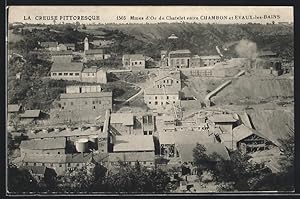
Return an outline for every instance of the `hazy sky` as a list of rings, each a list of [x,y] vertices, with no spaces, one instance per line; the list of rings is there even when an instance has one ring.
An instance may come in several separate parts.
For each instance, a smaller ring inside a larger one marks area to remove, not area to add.
[[[261,22],[259,23],[284,22],[293,22],[293,6],[208,6],[13,6],[9,8],[8,16],[9,23],[16,22],[41,23],[52,23],[56,16],[56,23],[64,22],[67,23],[72,23],[78,21],[82,23],[143,23],[172,22],[221,23],[254,23]],[[90,21],[88,20],[77,20],[77,16],[99,16],[99,18]],[[126,20],[117,20],[117,16],[126,16]],[[65,16],[75,16],[75,19],[68,20]],[[131,16],[138,17],[143,17],[140,20],[132,19]],[[43,16],[49,16],[51,17],[45,20],[40,18]],[[214,20],[213,16],[217,17]],[[147,16],[151,18],[146,19]]]

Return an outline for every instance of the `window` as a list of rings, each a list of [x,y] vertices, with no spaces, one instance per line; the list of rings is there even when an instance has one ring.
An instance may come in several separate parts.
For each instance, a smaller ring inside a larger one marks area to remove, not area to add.
[[[158,103],[159,102],[155,101],[155,105],[158,105]]]
[[[60,165],[59,163],[59,167],[62,167],[61,163]]]
[[[60,154],[60,152],[57,153]]]
[[[68,74],[69,73],[64,73],[64,76],[67,76]]]
[[[169,98],[169,96],[166,96],[167,101]]]
[[[62,76],[62,73],[58,73],[59,76]]]
[[[144,131],[144,135],[147,135],[147,131]]]
[[[66,105],[66,102],[62,103],[65,105]]]
[[[53,163],[51,163],[50,166],[53,167]]]
[[[68,74],[71,76],[73,76],[73,73]]]
[[[76,166],[79,167],[79,163],[78,162]]]
[[[163,83],[165,83],[165,80],[163,80]]]
[[[92,104],[95,104],[95,101],[92,101]]]
[[[93,106],[93,109],[95,109],[95,106]]]
[[[28,162],[26,162],[25,165],[28,166]]]
[[[140,62],[140,66],[142,64],[141,60]]]
[[[163,102],[161,102],[161,105],[163,105]]]
[[[151,104],[151,101],[149,101],[149,104]]]
[[[143,163],[145,166],[146,162],[146,161],[144,161]]]
[[[177,82],[178,83],[179,83],[178,79]]]
[[[135,62],[135,65],[139,64],[137,63],[139,62]]]
[[[75,73],[75,76],[79,76],[79,73]]]
[[[33,163],[34,166],[36,166],[36,163]]]
[[[175,101],[173,101],[173,104],[175,104]]]
[[[155,99],[157,99],[157,96],[155,96]]]
[[[95,73],[92,73],[92,76],[95,76]]]
[[[73,102],[70,102],[71,105],[73,105]]]
[[[56,73],[52,73],[53,76],[56,76],[58,74]]]
[[[152,135],[152,131],[149,131],[149,135]]]
[[[70,165],[72,164],[68,163],[68,167],[72,166]]]

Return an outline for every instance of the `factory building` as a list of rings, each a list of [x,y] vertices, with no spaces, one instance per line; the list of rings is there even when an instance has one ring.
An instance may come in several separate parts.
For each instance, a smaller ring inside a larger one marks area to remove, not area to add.
[[[129,135],[133,134],[134,122],[134,115],[131,113],[111,113],[110,124],[110,128],[112,128],[115,132],[116,130],[116,134],[123,135]]]
[[[191,55],[192,57],[191,52],[192,51],[185,49],[182,50],[170,51],[168,55],[168,65],[169,67],[182,68],[188,68],[190,67]]]
[[[54,62],[52,66],[50,71],[51,73],[51,79],[57,79],[68,80],[72,81],[73,80],[77,81],[81,81],[81,74],[84,67],[82,63],[72,62],[68,63],[64,62]]]
[[[218,55],[212,55],[208,56],[200,56],[200,67],[213,66],[218,63],[221,62],[221,57]]]
[[[151,109],[160,109],[168,106],[179,105],[180,103],[180,98],[179,91],[176,89],[172,89],[168,88],[164,89],[158,88],[146,88],[144,92],[144,100],[147,106]]]
[[[97,68],[97,66],[93,66],[89,68],[84,68],[82,72],[81,81],[82,82],[86,82],[103,83],[103,84],[107,83],[107,75],[106,71],[102,70]]]
[[[153,84],[153,88],[159,88],[163,89],[164,88],[169,89],[169,88],[180,91],[181,89],[181,78],[180,71],[159,71],[158,75],[152,80]]]
[[[135,69],[145,69],[146,61],[145,61],[146,59],[144,55],[140,54],[124,54],[122,58],[122,63],[124,68],[129,68],[134,70]]]

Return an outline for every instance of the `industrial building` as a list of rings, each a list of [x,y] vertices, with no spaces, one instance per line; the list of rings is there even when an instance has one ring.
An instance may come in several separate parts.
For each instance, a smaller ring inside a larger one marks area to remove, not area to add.
[[[169,89],[169,88],[180,91],[181,89],[181,74],[179,70],[174,71],[170,70],[172,71],[159,71],[158,75],[152,79],[153,84],[153,88],[159,88],[163,89],[164,88]]]
[[[171,51],[170,51],[168,55],[168,65],[169,67],[182,68],[189,68],[191,59],[191,55],[192,57],[190,50],[186,49],[181,50]]]
[[[137,69],[137,70],[141,69],[145,69],[146,63],[146,59],[144,55],[140,54],[124,54],[122,58],[122,63],[124,68],[129,68],[133,70]]]

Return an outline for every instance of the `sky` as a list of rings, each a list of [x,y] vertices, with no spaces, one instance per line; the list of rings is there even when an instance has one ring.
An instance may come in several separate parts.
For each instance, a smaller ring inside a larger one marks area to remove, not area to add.
[[[293,6],[209,6],[11,6],[8,10],[8,22],[38,23],[53,24],[55,18],[55,23],[73,23],[77,21],[81,23],[152,23],[166,22],[169,23],[180,22],[197,23],[261,23],[284,22],[293,22]],[[77,18],[79,15],[92,20],[80,19]],[[68,20],[65,16],[72,16],[72,19]],[[42,17],[46,17],[46,19],[41,19]]]

